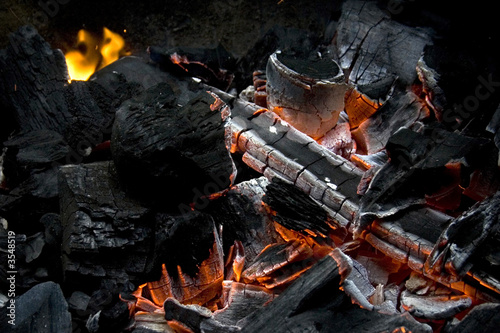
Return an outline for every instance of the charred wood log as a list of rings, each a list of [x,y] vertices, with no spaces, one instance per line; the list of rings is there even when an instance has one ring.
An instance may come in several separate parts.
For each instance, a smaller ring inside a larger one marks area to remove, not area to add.
[[[334,221],[329,218],[327,212],[319,206],[316,202],[295,186],[287,183],[275,177],[266,189],[266,194],[263,198],[263,202],[267,204],[274,213],[273,220],[278,223],[287,228],[301,233],[305,236],[309,236],[326,239],[332,230],[332,228],[340,228]]]
[[[390,160],[376,173],[371,182],[368,190],[362,198],[360,204],[360,211],[355,223],[358,233],[376,218],[382,218],[393,215],[399,211],[412,206],[426,203],[425,195],[435,193],[439,188],[447,183],[455,183],[455,178],[448,175],[445,165],[452,161],[460,161],[467,165],[475,165],[476,161],[485,158],[480,154],[487,146],[488,140],[467,137],[462,135],[435,128],[427,128],[420,134],[407,129],[401,129],[392,136],[386,147]]]
[[[278,296],[276,293],[272,292],[266,288],[254,285],[231,281],[225,281],[223,285],[225,296],[225,307],[214,313],[214,319],[222,324],[234,326],[237,322],[250,315],[254,312],[259,310],[268,303]]]
[[[351,132],[353,137],[356,141],[357,145],[357,152],[370,155],[378,152],[384,149],[391,136],[402,127],[410,127],[420,118],[422,111],[425,107],[414,93],[408,91],[401,90],[394,92],[393,96],[386,101],[378,110]]]
[[[403,327],[414,332],[431,332],[430,327],[418,323],[404,316],[394,316],[384,315],[377,312],[362,309],[352,304],[350,299],[339,288],[343,276],[348,275],[348,268],[340,267],[337,263],[338,258],[335,251],[323,259],[302,275],[289,287],[268,305],[261,310],[247,317],[237,324],[242,327],[242,332],[260,332],[264,331],[283,332],[302,332],[311,330],[315,332],[332,331],[364,330],[372,332],[385,331],[383,330],[393,331]]]
[[[5,332],[11,332],[16,333],[37,331],[42,328],[48,332],[70,332],[72,327],[71,320],[71,315],[68,310],[68,305],[65,299],[60,286],[53,282],[46,282],[35,286],[20,296],[15,299],[14,307],[15,309],[13,315],[9,316],[9,310],[7,306],[3,307],[0,311],[2,318],[0,321],[0,329]]]
[[[262,200],[264,196],[266,188],[269,182],[265,177],[261,177],[240,183],[235,185],[221,197],[210,201],[208,207],[204,211],[211,215],[215,222],[223,226],[223,241],[224,253],[228,254],[231,246],[237,241],[241,242],[243,246],[245,254],[245,263],[253,262],[254,258],[267,246],[277,242],[281,239],[274,227],[273,222],[269,217],[262,204]]]
[[[114,280],[125,282],[130,281],[135,282],[146,273],[153,237],[153,224],[148,218],[149,209],[128,197],[120,187],[112,170],[113,166],[111,162],[101,162],[93,164],[65,166],[61,168],[59,178],[61,221],[63,228],[63,240],[62,244],[63,260],[63,267],[67,284],[85,277],[89,286],[104,277]]]
[[[270,56],[266,69],[267,82],[266,86],[268,107],[286,121],[302,132],[316,139],[321,137],[336,125],[340,113],[344,108],[344,98],[347,87],[344,81],[344,75],[337,63],[331,59],[323,59],[294,54],[289,51],[277,51]]]
[[[497,303],[486,303],[474,307],[459,323],[453,322],[445,326],[444,332],[449,333],[470,333],[477,332],[478,326],[485,332],[495,331],[500,323],[500,305]]]
[[[72,117],[65,103],[64,91],[69,78],[63,53],[59,50],[52,50],[34,28],[29,26],[24,26],[10,36],[10,44],[2,53],[1,60],[2,74],[1,78],[2,104],[13,111],[17,124],[22,132],[37,129],[47,129],[62,132]]]
[[[409,27],[390,19],[389,14],[378,7],[376,2],[369,2],[347,1],[342,5],[342,13],[337,28],[336,45],[341,67],[348,72],[350,82],[363,85],[390,76],[397,76],[402,83],[407,86],[413,83],[417,76],[415,68],[425,46],[432,43],[432,33],[429,29],[415,28]]]
[[[276,177],[296,185],[320,204],[334,220],[344,227],[349,224],[357,210],[358,195],[356,189],[362,174],[353,164],[323,147],[309,137],[284,122],[271,112],[263,109],[253,104],[237,100],[232,111],[232,118],[230,123],[231,133],[229,139],[231,143],[231,151],[243,153],[243,161],[252,168],[261,173],[270,180]]]
[[[164,263],[170,276],[177,277],[180,267],[183,272],[193,277],[197,275],[199,269],[199,265],[205,260],[209,258],[218,233],[213,234],[216,226],[211,215],[195,211],[190,211],[180,216],[176,216],[163,213],[157,213],[156,216],[155,256],[156,267],[160,267]]]
[[[234,178],[234,165],[225,145],[224,121],[227,116],[227,107],[218,99],[205,92],[178,109],[175,93],[169,85],[165,83],[152,87],[140,96],[125,103],[117,113],[112,135],[111,146],[114,161],[123,184],[136,194],[158,202],[168,198],[168,204],[193,203],[217,192],[227,189]],[[185,210],[191,210],[187,206]]]
[[[162,264],[162,273],[159,280],[147,283],[146,291],[155,304],[161,306],[170,296],[184,304],[190,304],[209,305],[218,301],[222,293],[222,283],[224,275],[224,268],[223,251],[219,233],[210,216],[195,214],[191,219],[184,219],[170,227],[166,240],[158,250],[162,252],[160,257],[164,259],[166,264]],[[213,242],[207,247],[207,241]],[[190,258],[190,256],[198,256]]]
[[[483,270],[487,272],[492,282],[497,281],[494,285],[495,289],[500,293],[500,276],[497,269],[499,256],[498,255],[498,241],[500,233],[500,191],[493,196],[476,205],[468,211],[452,221],[449,225],[442,233],[436,243],[425,264],[426,271],[433,273],[438,273],[445,272],[453,277],[463,276],[469,271],[479,271]]]
[[[472,299],[465,295],[422,296],[412,294],[407,291],[404,291],[401,296],[401,305],[404,310],[407,311],[414,316],[425,319],[437,320],[442,319],[447,319],[469,308],[472,304]]]

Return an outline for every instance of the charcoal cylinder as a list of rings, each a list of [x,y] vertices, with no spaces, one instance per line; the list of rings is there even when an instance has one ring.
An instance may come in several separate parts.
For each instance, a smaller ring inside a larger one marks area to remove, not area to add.
[[[334,60],[316,57],[308,58],[276,50],[269,58],[266,69],[267,77],[267,96],[268,108],[299,130],[315,139],[319,138],[336,125],[340,113],[344,108],[344,98],[347,87],[344,75],[340,67]]]

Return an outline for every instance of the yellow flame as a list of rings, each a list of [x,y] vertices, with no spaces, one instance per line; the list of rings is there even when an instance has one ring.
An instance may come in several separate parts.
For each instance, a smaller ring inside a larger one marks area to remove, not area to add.
[[[103,58],[101,65],[101,68],[106,66],[115,61],[119,59],[121,50],[125,47],[125,41],[119,34],[115,33],[104,27],[103,30],[104,40],[103,44],[101,48],[101,54]]]
[[[104,67],[119,59],[120,56],[123,55],[123,49],[125,45],[125,41],[119,34],[115,33],[104,27],[103,30],[103,40],[100,41],[93,37],[91,33],[83,29],[78,32],[77,39],[77,44],[80,50],[71,50],[65,54],[69,75],[72,80],[87,80],[95,71]]]
[[[95,70],[100,60],[100,56],[96,49],[97,42],[89,32],[82,29],[78,32],[77,39],[77,44],[83,46],[83,50],[72,50],[65,54],[69,75],[72,80],[87,80]]]

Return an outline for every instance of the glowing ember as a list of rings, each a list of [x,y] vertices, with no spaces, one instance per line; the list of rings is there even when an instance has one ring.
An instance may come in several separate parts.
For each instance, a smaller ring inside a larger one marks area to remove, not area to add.
[[[102,40],[97,39],[89,32],[83,29],[78,32],[77,39],[77,50],[71,50],[65,54],[69,75],[72,80],[86,80],[96,71],[106,66],[119,59],[119,57],[126,54],[123,50],[125,43],[124,39],[118,34],[111,31],[104,26]]]

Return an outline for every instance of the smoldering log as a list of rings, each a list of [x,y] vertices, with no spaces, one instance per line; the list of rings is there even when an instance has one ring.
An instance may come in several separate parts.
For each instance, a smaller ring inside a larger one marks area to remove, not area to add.
[[[261,310],[247,317],[238,323],[242,332],[280,331],[303,332],[307,330],[322,331],[327,328],[331,331],[341,331],[364,330],[376,332],[385,330],[392,331],[404,327],[414,332],[431,332],[431,327],[416,322],[410,316],[398,315],[391,316],[359,308],[357,305],[353,305],[350,299],[339,288],[343,276],[348,274],[345,267],[338,267],[335,251],[321,260],[299,278],[281,294],[268,305]],[[324,295],[330,295],[327,299]]]
[[[189,204],[200,200],[203,205],[203,198],[228,188],[234,178],[234,165],[225,145],[224,123],[228,110],[223,102],[207,93],[202,93],[180,108],[173,89],[165,82],[151,88],[138,97],[123,104],[117,113],[113,129],[111,144],[112,155],[123,184],[134,194],[157,202],[165,198],[170,205]],[[188,206],[184,210],[191,210]]]
[[[237,100],[232,110],[231,129],[231,134],[228,139],[231,143],[231,151],[243,153],[243,161],[252,168],[261,173],[270,180],[275,177],[294,184],[320,203],[332,218],[343,226],[347,226],[352,220],[357,208],[358,196],[356,189],[362,174],[352,163],[328,150],[303,133],[288,125],[271,112],[264,110],[253,104]]]
[[[439,238],[440,234],[448,225],[451,221],[452,217],[441,212],[425,207],[421,208],[409,209],[384,219],[375,221],[370,228],[370,232],[377,237],[399,248],[408,255],[418,259],[422,262],[426,260],[432,248]]]
[[[300,274],[310,268],[315,262],[313,249],[303,240],[294,239],[282,244],[273,244],[269,246],[251,262],[246,266],[248,266],[242,273],[242,281],[249,283],[260,283],[269,289],[286,286]]]
[[[395,133],[388,142],[386,147],[390,160],[374,176],[367,191],[360,201],[360,210],[355,224],[358,233],[375,218],[382,218],[393,215],[398,212],[409,207],[426,203],[425,195],[437,192],[441,186],[455,182],[455,178],[446,172],[446,164],[451,161],[460,161],[467,165],[474,165],[485,157],[480,153],[488,147],[488,140],[468,137],[437,128],[426,128],[420,133],[415,132],[408,129],[402,128]]]
[[[348,90],[345,96],[345,110],[349,118],[349,124],[351,129],[355,129],[362,123],[372,115],[377,112],[380,107],[392,96],[397,78],[389,76],[365,85],[358,85]]]
[[[224,276],[224,255],[221,242],[220,232],[209,215],[197,213],[196,212],[189,217],[180,218],[165,231],[167,236],[156,250],[158,255],[157,262],[163,262],[160,279],[147,283],[147,287],[141,287],[143,292],[151,298],[156,305],[161,306],[170,296],[185,304],[208,305],[218,301],[222,292],[222,283]]]
[[[413,315],[420,318],[437,320],[449,318],[469,308],[472,304],[472,299],[465,295],[424,296],[411,294],[410,292],[404,291],[401,295],[401,307]]]
[[[384,149],[389,139],[396,131],[402,127],[409,127],[417,121],[425,111],[425,105],[420,102],[418,98],[413,92],[404,90],[399,87],[389,99],[382,105],[378,108],[376,112],[363,122],[355,129],[351,133],[357,144],[357,152],[368,155],[376,153]]]
[[[266,188],[266,194],[263,198],[263,202],[267,204],[275,213],[274,220],[278,223],[287,228],[301,233],[305,236],[311,236],[326,239],[333,228],[340,228],[341,226],[336,224],[320,206],[312,199],[295,186],[284,182],[277,178],[273,178],[271,183]]]
[[[210,201],[209,205],[204,211],[211,215],[215,222],[223,226],[223,242],[224,252],[228,255],[230,246],[236,241],[240,241],[244,249],[246,263],[253,262],[254,258],[268,245],[278,242],[281,238],[274,228],[273,222],[269,217],[262,204],[262,200],[264,196],[266,188],[269,182],[264,176],[258,178],[236,184],[222,196],[216,199]]]
[[[344,96],[348,87],[345,83],[344,75],[337,63],[332,59],[296,54],[286,50],[279,50],[270,56],[266,69],[267,83],[266,82],[267,102],[269,109],[277,114],[286,121],[302,132],[316,139],[321,137],[335,126],[338,120],[340,112],[344,109]]]
[[[279,295],[264,287],[232,281],[225,281],[223,285],[225,296],[225,306],[214,313],[214,319],[222,324],[234,326],[239,321],[260,309]]]
[[[63,267],[67,284],[80,279],[71,279],[75,277],[81,278],[86,277],[89,286],[104,277],[116,280],[134,281],[145,274],[148,263],[153,236],[154,225],[147,217],[149,210],[133,199],[129,198],[120,187],[111,162],[100,162],[86,165],[69,165],[61,168],[59,176],[60,205],[61,209],[61,221],[63,228],[63,240],[62,244],[63,260]]]
[[[463,276],[469,271],[474,270],[485,270],[491,277],[492,281],[500,281],[500,276],[495,268],[498,264],[498,243],[500,227],[500,222],[499,218],[500,210],[500,192],[497,192],[495,195],[476,205],[452,221],[447,228],[443,231],[428,258],[425,264],[425,269],[430,273],[437,273],[446,272],[454,277]],[[500,284],[497,284],[495,289],[499,290]]]

